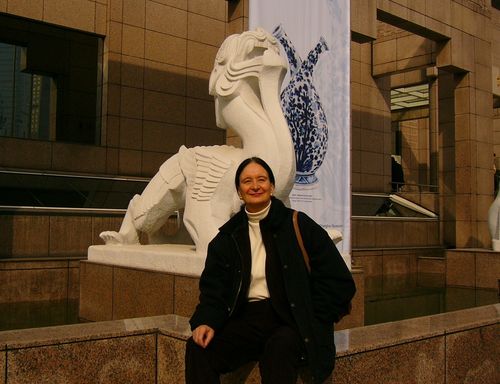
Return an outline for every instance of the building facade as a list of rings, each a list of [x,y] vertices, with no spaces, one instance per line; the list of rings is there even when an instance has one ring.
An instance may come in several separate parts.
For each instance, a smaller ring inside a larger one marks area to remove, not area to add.
[[[180,146],[223,144],[241,145],[238,136],[216,128],[212,96],[208,95],[208,80],[218,48],[228,34],[243,32],[248,26],[248,0],[0,0],[0,170],[92,176],[114,179],[118,177],[148,180]],[[487,223],[488,209],[493,200],[495,155],[500,156],[500,13],[498,1],[480,0],[351,0],[351,130],[352,190],[354,194],[388,194],[394,192],[437,214],[439,219],[423,227],[405,223],[406,233],[395,242],[393,234],[402,231],[401,223],[385,223],[383,229],[377,221],[352,219],[353,248],[404,246],[437,246],[447,248],[489,248],[491,241]],[[98,232],[120,225],[117,217],[49,213],[44,215],[9,210],[2,213],[3,243],[0,253],[3,258],[21,257],[85,255],[87,245],[99,243]],[[5,181],[3,189],[11,194],[1,205],[20,206],[19,190]],[[393,160],[403,169],[404,181],[394,181]],[[56,238],[65,238],[66,245],[56,244]],[[81,236],[67,236],[67,228]],[[48,186],[44,192],[50,195],[55,187]],[[23,244],[29,238],[34,245]]]

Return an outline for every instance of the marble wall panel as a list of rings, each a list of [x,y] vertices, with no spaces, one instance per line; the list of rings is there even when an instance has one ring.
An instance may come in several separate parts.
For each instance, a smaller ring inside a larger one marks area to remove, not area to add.
[[[155,272],[115,267],[113,281],[113,319],[119,319],[160,315],[173,313],[174,276],[168,274]]]
[[[49,383],[56,384],[79,383],[83,384],[106,383],[129,383],[154,384],[156,375],[155,357],[156,359],[155,335],[141,335],[115,338],[91,341],[45,346],[12,350],[7,352],[8,365],[7,374],[9,384],[32,383]]]
[[[181,67],[149,60],[146,60],[144,70],[144,89],[155,91],[180,95],[186,95],[186,68]],[[207,82],[205,91],[208,95],[208,82]],[[176,137],[175,140],[179,140]]]
[[[68,270],[66,266],[62,268],[32,269],[16,269],[0,271],[1,278],[5,283],[1,290],[0,301],[5,302],[19,302],[38,301],[59,300],[66,299],[67,295]]]
[[[376,243],[375,247],[396,247],[403,246],[404,236],[404,226],[403,222],[383,221],[378,221],[375,223]]]
[[[500,258],[498,253],[490,252],[476,252],[476,287],[480,288],[499,289],[500,271]]]
[[[76,0],[71,0],[70,5],[69,5],[67,0],[49,0],[44,2],[43,17],[45,21],[53,24],[65,26],[72,28],[90,32],[94,32],[95,22],[95,2]]]
[[[52,256],[86,255],[88,248],[92,241],[92,221],[91,217],[78,216],[50,216],[50,232],[49,251]]]
[[[401,250],[403,251],[384,251],[383,260],[383,275],[406,274],[411,273],[410,255],[407,251]]]
[[[370,247],[374,247],[376,243],[375,238],[375,225],[374,221],[370,220],[352,220],[351,223],[352,226],[353,242],[352,246],[358,248]]]
[[[82,261],[80,265],[80,302],[79,313],[80,317],[87,320],[97,321],[112,320],[112,299],[113,267]]]
[[[404,223],[404,238],[406,246],[426,246],[428,242],[427,235],[427,222],[422,222],[410,221]]]
[[[188,96],[193,98],[204,99],[212,101],[213,97],[208,93],[209,74],[205,72],[201,71],[191,70],[187,70],[187,80],[186,87]]]
[[[369,383],[373,384],[400,383],[410,384],[425,383],[445,383],[443,362],[445,350],[444,338],[433,338],[409,344],[404,344],[382,349],[373,350],[369,352],[342,357],[337,359],[334,377],[335,384],[360,384]]]
[[[145,0],[135,0],[131,1],[123,1],[123,23],[133,25],[139,27],[144,27],[145,21]]]
[[[77,267],[69,267],[68,270],[67,296],[68,299],[77,299],[79,298],[80,290],[80,274],[79,265],[75,266]]]
[[[0,350],[0,367],[2,374],[0,374],[0,383],[1,383],[5,384],[7,381],[6,374],[5,376],[6,368],[6,352],[2,347]]]
[[[180,340],[165,336],[161,334],[158,337],[158,363],[158,384],[181,384],[185,383],[184,378],[184,359],[186,342],[184,340]]]
[[[425,273],[445,274],[445,270],[446,266],[444,259],[430,258],[418,258],[418,273]]]
[[[225,38],[225,28],[226,24],[222,21],[217,20],[207,17],[191,13],[188,14],[188,39],[216,46],[220,46]]]
[[[500,325],[496,324],[490,326],[458,333],[454,333],[446,336],[446,370],[447,384],[470,383],[500,383],[500,343],[498,343],[498,337],[500,330]]]
[[[227,9],[227,2],[219,0],[188,0],[188,11],[193,13],[200,14],[206,16],[223,21],[227,20],[226,19]]]
[[[148,1],[146,4],[146,29],[183,38],[187,38],[188,20],[188,13],[184,10],[166,5]]]
[[[174,313],[178,315],[187,317],[191,317],[198,302],[199,292],[198,283],[199,285],[199,278],[196,278],[184,276],[175,276],[174,305]]]
[[[30,1],[9,1],[8,12],[11,14],[19,16],[37,20],[41,20],[43,16],[43,0],[34,0]]]
[[[353,250],[352,257],[352,263],[363,268],[364,273],[365,277],[382,275],[383,271],[383,255],[382,251],[357,251]]]
[[[460,252],[446,251],[446,284],[450,286],[458,286],[475,287],[475,254],[472,252]]]
[[[0,218],[0,257],[21,257],[48,256],[49,248],[49,217],[45,216],[27,215],[2,215]]]

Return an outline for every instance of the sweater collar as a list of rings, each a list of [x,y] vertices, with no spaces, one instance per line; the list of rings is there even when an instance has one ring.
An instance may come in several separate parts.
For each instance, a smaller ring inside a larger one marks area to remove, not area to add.
[[[265,218],[261,220],[261,225],[273,227],[277,227],[286,217],[286,213],[288,209],[281,201],[273,196],[271,199],[271,205],[269,209],[269,212]],[[240,227],[248,225],[248,219],[245,210],[244,206],[242,206],[239,212],[232,217],[229,221],[219,228],[220,231],[232,233]]]
[[[245,207],[245,211],[247,215],[248,219],[248,221],[254,223],[258,222],[266,217],[267,217],[271,207],[271,201],[269,201],[269,204],[263,209],[257,212],[249,212]]]

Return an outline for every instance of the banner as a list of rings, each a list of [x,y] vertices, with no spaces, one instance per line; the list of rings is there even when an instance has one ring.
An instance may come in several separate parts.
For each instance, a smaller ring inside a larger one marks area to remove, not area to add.
[[[336,245],[350,267],[351,172],[350,167],[350,6],[349,0],[249,0],[249,29],[261,27],[273,34],[278,39],[289,64],[289,70],[284,82],[281,96],[283,110],[292,134],[296,154],[297,176],[290,198],[292,207],[306,213],[326,229],[341,231],[343,240]]]

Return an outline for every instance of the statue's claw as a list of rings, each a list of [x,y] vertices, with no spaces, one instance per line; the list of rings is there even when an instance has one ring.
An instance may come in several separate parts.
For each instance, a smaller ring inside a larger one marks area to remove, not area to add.
[[[104,241],[106,245],[121,245],[125,244],[125,240],[123,236],[119,233],[114,231],[105,231],[100,233],[100,238]]]

